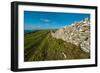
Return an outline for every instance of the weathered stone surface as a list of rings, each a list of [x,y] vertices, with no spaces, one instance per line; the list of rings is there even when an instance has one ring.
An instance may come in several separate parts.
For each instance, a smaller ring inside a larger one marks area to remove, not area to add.
[[[90,22],[89,18],[85,18],[85,19],[79,22],[76,22],[69,26],[65,26],[64,28],[59,29],[55,32],[52,32],[51,30],[51,34],[54,38],[58,39],[61,39],[67,42],[73,43],[74,44],[78,46],[80,45],[81,49],[86,52],[90,52]]]

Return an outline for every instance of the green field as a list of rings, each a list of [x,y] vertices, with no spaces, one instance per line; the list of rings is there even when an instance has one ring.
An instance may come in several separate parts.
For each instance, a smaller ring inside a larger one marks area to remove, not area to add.
[[[85,59],[90,58],[90,54],[85,52],[81,50],[80,46],[77,46],[73,44],[66,42],[60,39],[53,38],[51,35],[49,30],[43,30],[39,31],[33,32],[25,34],[24,35],[24,60],[25,62],[32,61],[40,61],[55,60],[60,60],[75,59]]]

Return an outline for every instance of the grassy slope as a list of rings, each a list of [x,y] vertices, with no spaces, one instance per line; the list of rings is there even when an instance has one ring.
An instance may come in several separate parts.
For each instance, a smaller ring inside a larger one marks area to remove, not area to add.
[[[80,47],[81,46],[77,46],[73,44],[66,42],[60,39],[56,39],[54,38],[50,35],[50,31],[46,30],[44,31],[38,31],[34,33],[27,34],[26,33],[24,38],[25,44],[24,44],[25,46],[24,60],[27,61],[37,61],[52,60],[56,60],[71,59],[84,59],[89,58],[89,53],[87,53],[81,50]]]

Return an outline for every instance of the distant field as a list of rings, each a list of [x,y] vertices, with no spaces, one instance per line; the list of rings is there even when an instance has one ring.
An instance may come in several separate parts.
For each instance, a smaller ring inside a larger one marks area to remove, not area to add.
[[[66,42],[60,39],[53,38],[51,35],[49,30],[40,30],[42,31],[37,31],[24,34],[24,60],[25,62],[32,61],[39,61],[54,60],[60,60],[75,59],[85,59],[90,58],[90,54],[85,52],[81,50],[80,46],[77,46],[73,44]]]

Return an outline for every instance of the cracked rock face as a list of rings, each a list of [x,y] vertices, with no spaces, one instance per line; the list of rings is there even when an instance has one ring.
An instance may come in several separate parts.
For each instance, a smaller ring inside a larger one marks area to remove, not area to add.
[[[63,28],[58,29],[56,32],[52,32],[51,30],[51,34],[54,38],[58,39],[61,39],[67,42],[73,43],[74,44],[78,46],[80,45],[81,49],[86,52],[90,52],[90,22],[89,18],[85,18],[85,19],[79,22],[73,23],[72,25],[68,26],[66,26]]]

